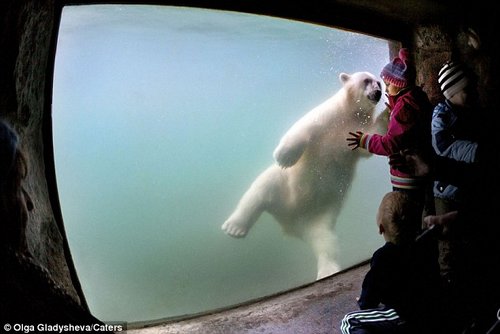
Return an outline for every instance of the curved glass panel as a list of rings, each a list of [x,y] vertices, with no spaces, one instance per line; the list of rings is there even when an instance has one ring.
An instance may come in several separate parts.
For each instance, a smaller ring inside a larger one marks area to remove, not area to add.
[[[92,5],[64,7],[58,39],[54,77],[53,120],[55,159],[60,200],[67,234],[76,268],[92,313],[103,321],[142,321],[197,313],[244,302],[311,282],[316,279],[316,260],[310,247],[303,240],[285,235],[270,214],[264,213],[245,238],[233,238],[222,232],[221,227],[253,180],[274,161],[272,153],[286,130],[305,113],[331,96],[340,88],[339,73],[344,72],[369,71],[377,75],[388,60],[387,41],[321,26],[262,16],[190,8],[151,6]],[[338,263],[346,268],[369,258],[373,250],[383,242],[375,227],[375,212],[382,195],[390,189],[386,158],[371,157],[361,162],[336,226]],[[384,108],[381,100],[376,110]]]

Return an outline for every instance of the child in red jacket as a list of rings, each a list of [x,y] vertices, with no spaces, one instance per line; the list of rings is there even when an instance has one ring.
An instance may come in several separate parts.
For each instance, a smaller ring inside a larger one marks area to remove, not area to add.
[[[365,149],[374,154],[386,156],[408,149],[426,154],[432,151],[430,128],[433,106],[430,102],[426,93],[419,87],[414,84],[415,76],[415,69],[408,58],[408,50],[404,48],[399,51],[399,56],[383,68],[380,75],[386,86],[386,95],[388,100],[389,116],[388,128],[386,134],[369,134],[358,131],[349,133],[350,137],[347,138],[348,144],[353,150],[359,148]],[[428,182],[424,179],[407,174],[390,167],[391,183],[394,191],[404,191],[420,204],[423,210],[426,198],[426,193],[429,188]]]

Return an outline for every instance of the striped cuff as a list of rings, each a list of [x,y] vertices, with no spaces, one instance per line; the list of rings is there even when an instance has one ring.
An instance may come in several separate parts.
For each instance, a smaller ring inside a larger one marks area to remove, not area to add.
[[[364,149],[368,149],[369,142],[371,137],[371,135],[367,134],[363,134],[360,139],[359,143],[359,147],[363,148]]]
[[[393,187],[401,189],[418,189],[422,187],[422,184],[423,180],[418,178],[411,178],[392,175],[391,176],[391,183]]]

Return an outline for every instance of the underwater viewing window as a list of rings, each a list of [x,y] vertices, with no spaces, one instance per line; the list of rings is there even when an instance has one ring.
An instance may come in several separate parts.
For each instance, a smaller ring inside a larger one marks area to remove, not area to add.
[[[316,258],[305,241],[286,235],[271,215],[264,213],[245,238],[231,238],[220,229],[248,187],[265,168],[274,163],[273,152],[283,135],[299,118],[341,89],[340,74],[367,71],[377,76],[389,59],[388,41],[370,36],[303,22],[235,12],[179,7],[140,5],[82,5],[64,6],[59,29],[54,70],[52,120],[57,184],[67,237],[78,276],[92,315],[104,321],[144,321],[195,314],[241,303],[313,282],[316,278]],[[373,156],[360,162],[335,227],[338,261],[342,270],[366,260],[383,241],[375,227],[375,214],[381,198],[390,188],[387,159]],[[382,99],[376,107],[379,112],[385,107]]]

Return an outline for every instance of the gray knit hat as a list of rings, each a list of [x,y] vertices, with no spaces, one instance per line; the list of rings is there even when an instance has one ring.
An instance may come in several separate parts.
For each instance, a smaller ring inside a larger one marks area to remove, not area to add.
[[[447,100],[449,99],[455,94],[466,87],[469,82],[469,79],[466,74],[466,70],[463,64],[457,62],[449,61],[441,68],[438,74],[438,82],[440,86],[441,91]]]

